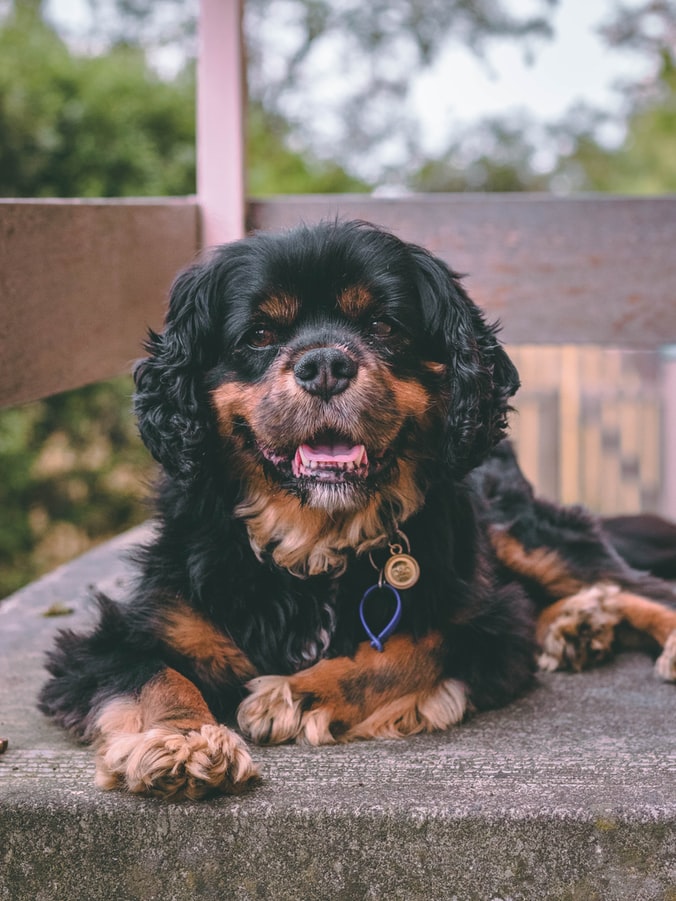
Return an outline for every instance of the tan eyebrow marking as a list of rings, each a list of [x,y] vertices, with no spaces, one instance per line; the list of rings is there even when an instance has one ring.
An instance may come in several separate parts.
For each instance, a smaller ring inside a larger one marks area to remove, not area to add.
[[[351,318],[357,318],[363,315],[373,306],[374,300],[371,294],[365,286],[359,285],[354,285],[342,291],[337,300],[339,307],[345,315]]]
[[[291,326],[296,319],[300,311],[301,305],[300,301],[296,296],[284,293],[271,295],[266,298],[259,306],[258,312],[274,323],[281,326]]]

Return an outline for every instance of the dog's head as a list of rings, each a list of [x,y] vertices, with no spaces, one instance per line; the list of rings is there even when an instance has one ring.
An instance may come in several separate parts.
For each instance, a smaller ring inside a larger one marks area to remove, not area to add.
[[[243,484],[242,498],[254,493],[292,499],[303,508],[341,516],[373,506],[387,507],[393,521],[414,511],[434,477],[462,478],[504,434],[508,400],[519,385],[516,371],[497,341],[495,333],[446,265],[422,249],[367,224],[331,222],[278,235],[261,234],[221,248],[179,276],[174,286],[164,333],[149,335],[149,356],[136,367],[137,408],[142,436],[152,453],[174,478],[191,481],[221,465]]]

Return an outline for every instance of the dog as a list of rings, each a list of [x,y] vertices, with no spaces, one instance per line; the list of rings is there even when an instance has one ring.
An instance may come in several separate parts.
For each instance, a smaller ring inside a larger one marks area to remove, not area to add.
[[[610,655],[620,626],[628,624],[656,644],[658,674],[672,681],[676,674],[676,609],[669,585],[636,571],[616,552],[598,520],[580,508],[564,509],[535,498],[505,438],[511,399],[519,386],[518,374],[491,325],[463,288],[458,274],[425,250],[368,223],[334,221],[277,234],[258,234],[214,250],[177,276],[163,332],[149,332],[145,358],[135,368],[135,407],[143,440],[163,470],[156,500],[157,534],[137,555],[138,578],[128,603],[99,596],[100,619],[90,634],[61,633],[47,661],[51,677],[40,694],[40,709],[95,749],[98,786],[167,798],[191,798],[241,791],[260,779],[246,742],[323,744],[445,730],[474,712],[506,705],[532,686],[537,666],[580,670]]]

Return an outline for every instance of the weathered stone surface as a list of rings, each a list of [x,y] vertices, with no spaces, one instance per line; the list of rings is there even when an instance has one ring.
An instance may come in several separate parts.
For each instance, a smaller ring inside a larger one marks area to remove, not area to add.
[[[292,746],[253,750],[266,779],[259,788],[244,796],[194,803],[167,803],[100,792],[93,785],[92,755],[42,717],[35,707],[44,653],[57,629],[77,627],[90,620],[89,584],[118,594],[124,591],[125,569],[118,557],[126,545],[144,536],[139,529],[61,569],[0,604],[0,736],[10,741],[0,759],[0,900],[11,901],[65,899],[294,899],[402,899],[626,901],[676,901],[676,690],[654,679],[648,657],[630,653],[599,670],[579,676],[542,675],[536,690],[506,710],[480,715],[448,733],[405,740],[313,749]],[[74,608],[72,614],[50,618],[43,615],[55,602]]]

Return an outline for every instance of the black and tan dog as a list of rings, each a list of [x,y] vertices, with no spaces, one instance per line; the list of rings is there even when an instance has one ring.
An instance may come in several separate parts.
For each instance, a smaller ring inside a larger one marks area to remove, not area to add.
[[[656,667],[666,680],[676,674],[676,612],[668,585],[634,571],[612,548],[597,521],[579,509],[563,510],[535,499],[503,438],[510,399],[518,387],[517,372],[455,274],[430,254],[370,225],[351,222],[302,227],[283,235],[262,234],[219,249],[177,278],[164,331],[148,338],[148,357],[138,365],[136,406],[142,437],[165,471],[158,494],[156,538],[139,555],[140,578],[128,605],[100,597],[100,623],[89,636],[63,632],[48,662],[52,677],[41,693],[41,708],[97,750],[97,784],[167,797],[238,791],[258,775],[244,742],[225,722],[235,714],[243,736],[261,744],[295,741],[317,744],[446,729],[474,711],[506,704],[532,684],[538,652],[543,667],[579,669],[611,652],[618,625],[628,622],[663,648]]]

